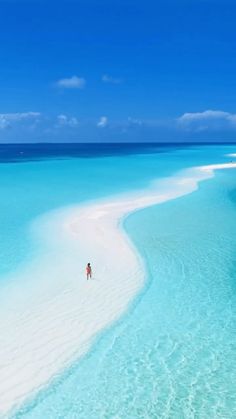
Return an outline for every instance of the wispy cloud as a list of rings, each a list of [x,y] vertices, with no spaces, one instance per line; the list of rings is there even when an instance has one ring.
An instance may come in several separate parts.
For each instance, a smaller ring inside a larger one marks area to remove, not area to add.
[[[40,117],[42,115],[38,112],[25,112],[21,113],[5,113],[0,114],[0,129],[4,129],[9,127],[13,124],[15,123],[23,120],[34,119],[34,120]]]
[[[177,118],[178,125],[182,128],[192,130],[190,129],[197,130],[217,129],[228,128],[236,128],[236,114],[218,110],[207,110],[202,112],[188,113],[183,114],[181,117]]]
[[[82,77],[80,77],[73,75],[75,76],[73,76],[69,78],[65,78],[61,79],[56,82],[56,86],[61,88],[68,89],[82,89],[84,88],[86,84],[86,80]]]
[[[119,84],[123,82],[123,79],[119,78],[116,78],[106,74],[105,73],[102,77],[102,80],[104,83]]]
[[[180,117],[178,119],[179,122],[189,122],[199,120],[219,119],[230,119],[233,115],[235,118],[235,115],[227,112],[221,111],[205,110],[207,111],[192,113],[186,113],[184,114]]]
[[[67,126],[72,127],[77,127],[79,123],[78,119],[75,117],[70,117],[66,115],[62,114],[61,114],[57,116],[57,127],[63,127]]]
[[[102,116],[97,124],[98,127],[103,128],[107,126],[108,124],[108,118],[106,116]]]
[[[140,119],[136,118],[128,117],[128,124],[131,126],[139,126],[143,125],[143,121]]]

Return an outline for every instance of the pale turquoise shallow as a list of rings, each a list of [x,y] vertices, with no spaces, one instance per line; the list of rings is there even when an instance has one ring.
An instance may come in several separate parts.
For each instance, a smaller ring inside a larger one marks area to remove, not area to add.
[[[137,212],[125,220],[125,229],[145,262],[147,277],[144,289],[133,301],[128,310],[115,325],[101,333],[91,351],[65,372],[12,416],[16,419],[67,418],[95,419],[100,418],[232,418],[236,417],[236,258],[236,177],[235,170],[222,171],[213,178],[202,183],[198,191],[181,198]],[[2,274],[14,269],[21,263],[26,263],[37,249],[37,243],[32,243],[29,236],[27,241],[21,240],[28,224],[35,216],[52,208],[146,187],[151,180],[171,175],[184,167],[228,161],[224,154],[235,151],[233,146],[213,146],[182,149],[170,149],[164,153],[151,152],[147,153],[83,159],[51,160],[0,165],[1,179],[1,228],[4,239],[0,246],[1,268]],[[14,207],[13,202],[17,203],[17,215]]]

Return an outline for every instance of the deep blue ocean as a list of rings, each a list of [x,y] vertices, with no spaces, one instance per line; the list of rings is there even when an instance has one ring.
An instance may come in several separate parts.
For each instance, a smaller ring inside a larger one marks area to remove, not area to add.
[[[24,405],[8,417],[16,419],[72,419],[77,418],[81,419],[192,418],[217,418],[230,419],[236,417],[236,258],[236,169],[217,171],[214,177],[201,183],[198,190],[186,196],[135,212],[125,219],[124,228],[144,262],[146,269],[146,281],[142,290],[131,302],[129,308],[114,325],[103,331],[87,354],[72,365],[46,387],[26,401]],[[37,246],[28,231],[29,224],[38,216],[54,209],[70,205],[89,202],[125,193],[148,189],[153,181],[175,175],[178,171],[196,166],[228,162],[233,159],[226,154],[236,153],[236,145],[116,144],[76,145],[39,144],[35,145],[0,145],[0,288],[6,284],[9,274],[14,275],[21,265],[26,264],[37,254]]]

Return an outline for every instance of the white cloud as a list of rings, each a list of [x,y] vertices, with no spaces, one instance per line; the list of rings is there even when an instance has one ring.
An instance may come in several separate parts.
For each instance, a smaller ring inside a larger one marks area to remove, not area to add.
[[[74,127],[78,126],[79,122],[77,118],[75,117],[68,117],[67,115],[61,114],[57,116],[57,128],[58,126],[60,127],[65,126]]]
[[[97,126],[103,128],[107,126],[108,124],[108,118],[106,116],[102,116],[97,124]]]
[[[38,112],[24,112],[22,113],[10,113],[0,114],[0,129],[4,129],[11,126],[12,124],[13,123],[18,122],[24,120],[32,119],[36,119],[42,115]]]
[[[189,122],[199,120],[218,119],[228,119],[229,116],[231,116],[231,114],[227,112],[222,111],[218,111],[209,110],[202,112],[191,113],[187,113],[183,114],[180,118],[177,119],[181,122]]]
[[[131,125],[136,125],[140,126],[143,125],[143,121],[140,119],[136,118],[128,117],[128,124]]]
[[[212,129],[231,128],[233,127],[236,128],[236,114],[218,110],[214,111],[215,110],[205,110],[207,111],[192,113],[186,113],[177,119],[178,125],[186,129],[202,130]]]
[[[74,75],[70,78],[64,78],[57,81],[56,85],[61,88],[72,89],[81,89],[85,87],[86,81],[84,78],[80,77],[78,77]]]
[[[102,76],[102,81],[106,83],[118,84],[122,83],[123,80],[119,78],[115,78],[106,74]]]

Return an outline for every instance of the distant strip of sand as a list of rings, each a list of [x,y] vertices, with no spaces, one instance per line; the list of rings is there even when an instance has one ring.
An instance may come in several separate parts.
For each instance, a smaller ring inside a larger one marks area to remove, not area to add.
[[[229,157],[231,157],[235,158],[236,157],[236,153],[231,153],[226,155]]]
[[[39,245],[39,254],[30,264],[6,280],[6,286],[2,288],[0,302],[0,414],[4,415],[11,410],[17,408],[33,396],[89,349],[96,335],[103,329],[110,325],[124,313],[135,296],[141,289],[145,280],[145,271],[140,258],[123,229],[121,221],[129,214],[142,208],[180,197],[196,190],[200,181],[213,176],[214,170],[236,168],[236,163],[204,166],[183,171],[170,178],[155,182],[145,191],[83,206],[63,209],[41,216],[32,226],[33,236]],[[87,281],[85,275],[85,266],[87,262],[91,263],[95,275],[91,281]]]

